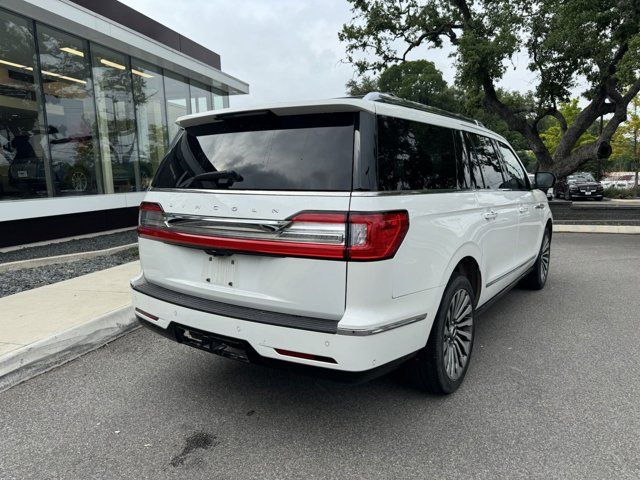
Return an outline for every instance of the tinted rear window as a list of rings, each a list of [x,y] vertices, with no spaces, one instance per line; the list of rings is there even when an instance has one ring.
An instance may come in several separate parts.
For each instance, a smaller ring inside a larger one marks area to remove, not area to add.
[[[343,113],[291,116],[280,117],[267,112],[260,115],[231,117],[223,121],[187,129],[165,158],[152,185],[158,188],[189,188],[249,190],[342,191],[351,191],[352,177],[354,124],[355,114]],[[205,179],[193,180],[193,176],[220,171],[220,179]]]
[[[451,190],[457,188],[456,169],[456,152],[452,130],[438,126],[387,116],[378,116],[378,181],[380,190]]]

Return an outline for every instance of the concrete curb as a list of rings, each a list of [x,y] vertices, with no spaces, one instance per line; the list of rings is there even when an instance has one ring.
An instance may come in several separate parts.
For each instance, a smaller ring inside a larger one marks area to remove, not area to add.
[[[130,304],[84,323],[8,353],[0,358],[0,393],[20,383],[70,361],[102,346],[135,329],[139,326]]]
[[[640,226],[620,225],[580,225],[562,224],[554,223],[552,231],[562,233],[591,233],[636,234],[640,234]]]
[[[0,264],[0,273],[54,264],[66,263],[82,259],[86,259],[115,253],[137,247],[138,243],[130,243],[132,244],[123,245],[100,250],[73,253],[54,256],[22,260]]]

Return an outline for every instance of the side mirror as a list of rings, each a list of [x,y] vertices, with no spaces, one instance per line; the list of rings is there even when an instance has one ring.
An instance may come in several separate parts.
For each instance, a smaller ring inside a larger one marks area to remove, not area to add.
[[[534,188],[539,189],[545,192],[554,186],[556,182],[556,178],[554,174],[549,172],[537,172],[535,175]]]

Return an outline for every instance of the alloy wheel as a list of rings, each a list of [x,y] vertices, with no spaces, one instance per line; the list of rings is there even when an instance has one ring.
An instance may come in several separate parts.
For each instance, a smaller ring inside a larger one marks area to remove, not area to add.
[[[71,182],[72,186],[75,191],[81,192],[86,190],[88,186],[88,180],[86,174],[80,171],[77,171],[72,174],[71,178]]]
[[[550,242],[549,235],[545,234],[543,241],[541,252],[540,271],[540,278],[542,283],[544,283],[547,277],[549,268],[550,260]]]
[[[464,289],[460,289],[454,293],[449,304],[445,320],[443,352],[445,370],[449,378],[455,381],[461,376],[469,359],[471,350],[473,330],[473,309],[470,294]]]

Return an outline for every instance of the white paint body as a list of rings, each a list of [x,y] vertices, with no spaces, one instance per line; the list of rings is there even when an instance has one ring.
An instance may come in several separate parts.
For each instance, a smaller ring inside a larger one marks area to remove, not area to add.
[[[140,257],[143,275],[146,280],[175,291],[222,302],[277,312],[337,320],[339,330],[370,330],[419,316],[424,319],[378,333],[364,336],[320,333],[268,325],[191,310],[133,291],[134,306],[159,317],[155,323],[164,329],[172,322],[246,341],[263,357],[357,373],[377,367],[417,351],[425,346],[445,288],[458,262],[465,257],[472,257],[480,267],[482,290],[476,306],[481,306],[516,280],[534,263],[539,251],[545,227],[551,216],[545,193],[538,190],[468,190],[443,193],[425,193],[382,195],[375,192],[329,193],[214,191],[152,191],[145,196],[145,201],[160,203],[166,212],[217,217],[271,220],[281,220],[303,210],[366,211],[408,210],[410,226],[408,232],[395,256],[385,261],[354,262],[272,257],[237,254],[212,260],[204,251],[140,238]],[[296,113],[359,109],[482,134],[506,142],[501,136],[471,123],[396,106],[358,100],[336,100],[303,105],[268,106],[275,111]],[[279,355],[275,348],[334,358],[337,364]],[[199,114],[179,120],[184,127],[207,121],[207,114]],[[484,218],[490,210],[498,213],[494,219]]]

